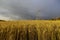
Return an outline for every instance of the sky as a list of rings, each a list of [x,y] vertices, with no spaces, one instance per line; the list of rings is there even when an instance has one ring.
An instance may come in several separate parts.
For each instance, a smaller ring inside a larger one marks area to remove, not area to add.
[[[0,0],[0,19],[3,20],[26,20],[33,19],[31,20],[40,19],[47,19],[55,17],[60,17],[60,0]]]

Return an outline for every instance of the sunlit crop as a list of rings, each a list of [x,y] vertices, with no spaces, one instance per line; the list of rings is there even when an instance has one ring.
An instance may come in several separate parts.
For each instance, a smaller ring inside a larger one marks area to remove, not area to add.
[[[26,21],[22,20],[24,21],[9,21],[5,22],[4,20],[4,22],[0,22],[0,40],[60,40],[60,21],[58,20],[53,21],[51,20],[34,20],[36,21],[32,20],[27,20],[29,21],[25,20]]]

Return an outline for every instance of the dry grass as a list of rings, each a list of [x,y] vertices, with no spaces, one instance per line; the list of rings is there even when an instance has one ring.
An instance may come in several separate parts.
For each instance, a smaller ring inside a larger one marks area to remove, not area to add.
[[[60,40],[60,21],[58,20],[54,21],[50,20],[51,21],[47,20],[34,20],[36,21],[32,20],[28,20],[30,21],[24,20],[26,21],[10,21],[4,22],[0,22],[0,40]]]

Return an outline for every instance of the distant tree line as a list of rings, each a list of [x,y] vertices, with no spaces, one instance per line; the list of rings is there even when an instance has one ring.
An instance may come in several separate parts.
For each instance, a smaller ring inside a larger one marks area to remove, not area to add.
[[[0,21],[4,21],[5,23],[5,20],[0,20]]]
[[[53,18],[50,20],[60,20],[60,17],[55,17],[57,18]]]

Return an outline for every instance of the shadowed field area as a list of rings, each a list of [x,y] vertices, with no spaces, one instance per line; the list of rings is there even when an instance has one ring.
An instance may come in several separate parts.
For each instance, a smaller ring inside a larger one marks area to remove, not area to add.
[[[51,21],[53,20],[48,21],[50,20],[27,20],[29,21],[25,20],[26,21],[22,20],[24,21],[9,21],[3,22],[5,21],[0,22],[0,40],[60,40],[60,21],[59,20]]]

